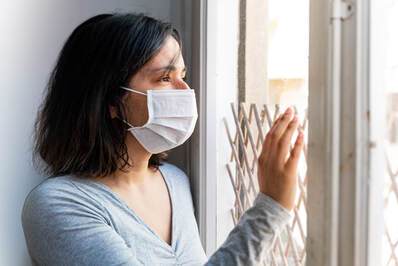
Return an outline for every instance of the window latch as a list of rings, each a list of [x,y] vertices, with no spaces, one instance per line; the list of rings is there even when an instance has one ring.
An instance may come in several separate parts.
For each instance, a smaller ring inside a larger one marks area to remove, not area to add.
[[[339,0],[335,0],[333,1],[332,2],[332,12],[331,19],[332,21],[337,20],[344,21],[348,19],[353,16],[354,10],[354,4],[351,2]]]

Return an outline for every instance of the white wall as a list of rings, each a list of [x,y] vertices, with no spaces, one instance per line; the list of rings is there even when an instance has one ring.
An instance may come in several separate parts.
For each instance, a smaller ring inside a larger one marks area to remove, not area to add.
[[[0,265],[30,265],[20,221],[21,208],[26,194],[43,179],[33,168],[31,162],[31,136],[34,119],[49,73],[64,42],[74,28],[84,20],[99,13],[114,11],[125,11],[144,12],[159,18],[178,22],[174,8],[175,0],[120,0],[116,1],[100,0],[87,0],[83,1],[73,0],[56,1],[46,0],[29,1],[17,0],[0,0],[0,119],[0,226]]]

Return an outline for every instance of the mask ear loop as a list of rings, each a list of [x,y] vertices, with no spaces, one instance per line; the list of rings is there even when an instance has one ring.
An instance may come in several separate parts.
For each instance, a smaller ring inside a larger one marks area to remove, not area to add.
[[[126,90],[139,94],[147,96],[147,94],[139,91],[128,88],[121,86],[119,87]],[[136,128],[127,121],[123,119],[122,120],[123,122],[127,124],[130,128],[126,130],[128,131],[132,128]]]
[[[130,128],[134,128],[134,126],[133,126],[127,121],[123,119],[122,121],[127,124]],[[129,130],[128,128],[127,130]]]
[[[147,94],[140,91],[139,91],[132,89],[121,86],[120,85],[121,88],[135,93],[147,96]]]

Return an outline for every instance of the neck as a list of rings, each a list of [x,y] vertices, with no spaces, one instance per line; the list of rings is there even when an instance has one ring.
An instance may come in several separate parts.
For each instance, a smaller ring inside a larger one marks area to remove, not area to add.
[[[129,162],[132,166],[127,168],[127,172],[125,172],[118,170],[113,174],[114,181],[117,183],[126,185],[137,184],[141,184],[149,176],[153,174],[153,170],[149,166],[149,160],[152,154],[145,150],[139,142],[130,134],[128,134],[126,139],[126,143],[128,151],[129,158]]]

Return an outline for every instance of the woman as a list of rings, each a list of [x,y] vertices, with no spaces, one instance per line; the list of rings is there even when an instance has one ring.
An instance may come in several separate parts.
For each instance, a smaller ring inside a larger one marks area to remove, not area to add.
[[[186,71],[181,51],[181,41],[178,33],[171,25],[140,14],[102,14],[89,19],[77,27],[65,43],[49,81],[45,99],[40,109],[36,123],[35,146],[34,155],[49,177],[31,191],[25,201],[22,214],[22,223],[29,252],[34,265],[204,265],[252,265],[258,263],[271,243],[272,234],[288,222],[294,203],[298,158],[303,145],[303,137],[300,132],[293,149],[289,154],[290,141],[298,123],[290,108],[278,118],[265,140],[259,163],[258,179],[260,190],[253,207],[244,214],[223,245],[207,260],[200,241],[193,206],[188,177],[177,167],[165,161],[166,151],[184,143],[193,131],[197,117],[195,95],[184,80]]]

